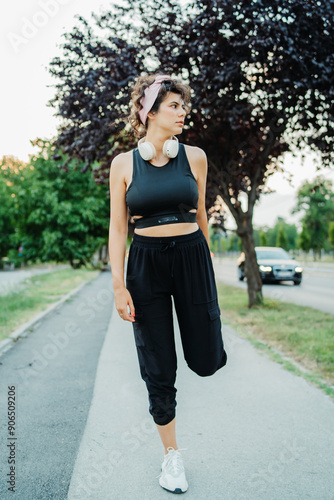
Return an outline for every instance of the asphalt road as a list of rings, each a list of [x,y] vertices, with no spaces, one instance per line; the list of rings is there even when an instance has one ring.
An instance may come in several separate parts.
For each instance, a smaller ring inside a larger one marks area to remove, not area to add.
[[[84,429],[91,401],[99,355],[105,336],[112,311],[113,295],[109,287],[112,283],[110,273],[101,273],[97,279],[83,287],[78,294],[41,320],[29,334],[0,357],[0,499],[40,500],[44,499],[61,500],[66,498],[73,467]],[[13,437],[15,437],[16,483],[15,494],[7,490],[7,475],[10,471],[8,461],[10,449],[7,445]],[[9,435],[7,424],[8,386],[15,386],[15,436]]]
[[[279,284],[263,284],[262,289],[264,297],[270,297],[304,306],[312,307],[318,310],[334,314],[334,268],[322,266],[308,267],[304,267],[302,283],[297,287],[293,283],[286,281]],[[239,282],[237,274],[237,259],[213,257],[213,261],[217,280],[245,289],[247,289],[247,281]]]
[[[34,266],[20,269],[16,269],[11,271],[0,271],[0,295],[5,295],[13,291],[17,291],[24,288],[25,284],[22,282],[26,279],[39,274],[43,274],[55,271],[61,269],[69,268],[72,267],[68,264],[46,264],[48,265]]]
[[[111,273],[101,273],[95,281],[84,287],[55,314],[51,314],[25,338],[0,357],[1,383],[0,387],[1,499],[48,500],[155,500],[172,498],[157,483],[164,450],[148,409],[146,386],[140,377],[131,324],[123,322],[112,308]],[[303,379],[292,374],[257,351],[230,328],[224,325],[223,334],[228,355],[228,364],[211,377],[201,378],[188,368],[183,358],[178,329],[175,328],[178,360],[177,391],[177,426],[178,446],[182,448],[189,486],[185,498],[192,500],[308,500],[334,500],[334,401]],[[8,470],[7,387],[16,386],[17,400],[16,493],[5,490]]]

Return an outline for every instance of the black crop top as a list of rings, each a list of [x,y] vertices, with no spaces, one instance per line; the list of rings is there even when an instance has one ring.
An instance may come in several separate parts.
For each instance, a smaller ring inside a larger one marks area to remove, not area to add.
[[[163,166],[154,166],[149,161],[143,160],[137,148],[133,149],[133,169],[132,180],[126,192],[126,202],[129,208],[130,216],[134,217],[134,221],[137,228],[141,228],[166,224],[182,222],[196,222],[196,212],[190,212],[191,209],[197,209],[199,192],[196,180],[191,170],[186,154],[184,145],[180,142],[178,155],[170,160]],[[143,216],[136,219],[135,216]]]

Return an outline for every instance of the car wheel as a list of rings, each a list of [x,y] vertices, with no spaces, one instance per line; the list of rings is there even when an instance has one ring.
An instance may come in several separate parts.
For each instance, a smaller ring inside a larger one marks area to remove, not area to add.
[[[294,280],[294,285],[300,285],[301,284],[301,280]]]

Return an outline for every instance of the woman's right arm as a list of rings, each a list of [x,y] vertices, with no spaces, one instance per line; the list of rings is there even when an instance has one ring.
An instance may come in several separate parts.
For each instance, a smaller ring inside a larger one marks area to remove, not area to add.
[[[112,274],[115,299],[115,306],[122,319],[129,321],[134,322],[135,310],[131,296],[124,283],[124,266],[126,247],[128,224],[128,219],[127,208],[125,199],[126,191],[126,186],[124,176],[124,154],[120,154],[112,160],[110,171],[110,215],[109,238],[109,254]]]

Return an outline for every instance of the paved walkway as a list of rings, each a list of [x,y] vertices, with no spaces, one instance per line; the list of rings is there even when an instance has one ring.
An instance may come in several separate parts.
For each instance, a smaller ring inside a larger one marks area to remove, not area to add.
[[[146,388],[140,377],[131,324],[122,321],[113,308],[109,273],[102,273],[96,280],[79,291],[77,296],[47,318],[36,329],[1,356],[1,384],[0,427],[2,444],[6,433],[5,392],[7,385],[18,384],[19,443],[17,459],[17,494],[6,492],[3,483],[8,467],[3,450],[0,455],[1,499],[38,500],[156,500],[173,498],[157,484],[164,450],[149,412]],[[177,426],[178,446],[182,448],[189,486],[185,499],[194,500],[334,500],[334,403],[330,398],[301,378],[297,377],[255,350],[249,342],[238,337],[231,328],[223,326],[223,334],[229,358],[227,365],[211,377],[201,378],[188,368],[183,358],[178,329],[175,328],[178,360],[177,389]],[[22,369],[28,378],[23,388]],[[80,334],[72,335],[73,323]],[[41,354],[48,357],[42,366]]]
[[[68,264],[57,264],[53,263],[47,265],[35,266],[7,271],[0,270],[0,295],[5,295],[14,291],[22,290],[26,286],[23,282],[26,278],[30,278],[35,275],[48,273],[57,270],[68,268],[72,267]]]
[[[178,331],[176,332],[178,361],[177,391],[177,431],[179,448],[187,448],[183,453],[189,485],[186,497],[190,500],[201,500],[208,498],[215,500],[334,500],[334,405],[332,400],[302,379],[295,376],[257,352],[248,342],[240,338],[229,328],[225,326],[223,332],[229,357],[228,365],[210,378],[200,378],[187,367],[183,357]],[[120,320],[117,314],[113,313],[99,361],[92,404],[70,484],[68,499],[139,500],[171,499],[171,494],[159,488],[157,476],[160,471],[163,449],[148,410],[146,387],[140,378],[131,325]]]

